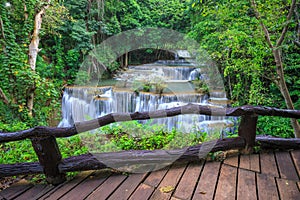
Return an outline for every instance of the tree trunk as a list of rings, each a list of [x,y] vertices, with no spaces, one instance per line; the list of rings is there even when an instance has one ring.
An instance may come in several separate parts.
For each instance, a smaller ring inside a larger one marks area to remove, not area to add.
[[[285,101],[286,105],[288,109],[294,110],[294,106],[289,92],[286,83],[284,75],[284,70],[283,63],[281,55],[281,46],[284,40],[286,34],[288,30],[289,22],[291,19],[293,14],[296,7],[296,0],[292,0],[292,1],[286,21],[281,34],[275,45],[272,44],[269,31],[261,19],[260,13],[258,12],[257,7],[255,0],[251,0],[251,4],[255,14],[256,19],[259,21],[265,36],[266,41],[268,45],[272,50],[272,53],[274,57],[276,64],[276,72],[278,76],[278,78],[274,81],[277,86],[279,89]],[[299,122],[295,119],[291,118],[291,124],[294,130],[295,137],[300,138],[300,127]]]
[[[0,89],[0,98],[4,103],[4,104],[8,105],[9,103],[9,101],[7,97],[3,91],[1,87]]]
[[[275,59],[276,65],[276,70],[278,77],[277,85],[281,93],[284,98],[286,105],[288,109],[294,110],[294,106],[289,92],[287,87],[284,75],[283,64],[280,51],[278,48],[274,48],[276,49],[273,49],[273,54]],[[295,136],[298,138],[300,138],[300,127],[299,123],[297,119],[291,118],[291,124],[294,130]]]
[[[124,64],[127,69],[128,65],[128,52],[126,52],[125,55],[125,63]]]
[[[28,53],[29,60],[29,64],[31,69],[35,72],[37,56],[39,51],[39,47],[38,49],[40,39],[39,36],[39,34],[41,29],[43,14],[44,16],[45,12],[49,7],[50,0],[47,1],[48,4],[44,7],[35,15],[34,24],[34,28],[31,41],[29,47],[29,55]],[[34,103],[34,99],[35,85],[31,85],[33,86],[28,90],[27,103],[27,107],[29,112],[29,116],[32,116],[32,112]]]

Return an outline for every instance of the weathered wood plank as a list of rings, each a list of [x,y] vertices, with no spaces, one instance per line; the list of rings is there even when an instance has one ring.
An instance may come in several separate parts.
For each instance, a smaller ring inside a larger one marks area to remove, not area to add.
[[[39,194],[35,195],[35,200],[40,199],[45,195],[48,194],[48,193],[53,191],[54,189],[55,191],[56,186],[51,185],[47,185],[47,187],[45,187],[42,191],[41,190]]]
[[[238,156],[233,156],[229,157],[224,160],[224,164],[230,165],[231,166],[238,167],[239,163],[239,156],[237,155]]]
[[[275,159],[273,152],[269,153],[261,153],[260,156],[261,169],[261,173],[275,177],[279,177],[279,175]]]
[[[260,172],[260,167],[259,154],[251,154],[250,157],[250,170],[258,172]]]
[[[300,178],[300,150],[295,150],[291,152],[291,155],[294,162],[294,165],[298,173],[298,177]]]
[[[159,186],[154,192],[150,198],[152,200],[159,200],[170,199],[172,194],[178,183],[181,178],[186,166],[187,165],[173,165],[167,173],[163,180],[162,181],[159,185]],[[169,188],[169,192],[165,192],[161,191],[165,188]],[[173,189],[170,189],[171,188]]]
[[[193,200],[199,200],[197,199],[205,200],[209,200],[213,199],[214,194],[217,182],[219,172],[221,164],[220,162],[206,162],[205,164],[202,172],[196,189],[194,193]]]
[[[240,158],[240,162],[239,167],[245,169],[253,171],[260,172],[259,161],[259,155],[257,154],[252,154],[250,155],[241,155]]]
[[[277,163],[279,170],[280,174],[280,178],[292,180],[297,181],[299,181],[299,178],[293,162],[289,152],[275,152],[276,160],[277,158]]]
[[[9,187],[4,190],[0,192],[0,197],[3,199],[13,199],[15,198],[26,191],[33,187],[33,184],[30,184],[27,180],[23,179]]]
[[[110,194],[128,177],[124,175],[111,175],[107,180],[89,195],[86,199],[89,200],[95,200],[95,199],[99,200],[103,200],[107,199]]]
[[[240,155],[240,161],[239,166],[240,168],[250,170],[250,164],[251,166],[250,161],[250,155]]]
[[[74,188],[68,192],[63,196],[59,199],[62,200],[79,199],[83,199],[85,198],[100,185],[110,176],[102,172],[98,172],[94,175],[89,177],[82,182]],[[79,191],[81,192],[78,192]]]
[[[130,198],[130,200],[141,200],[141,198],[144,199],[148,199],[152,194],[155,188],[151,186],[147,185],[143,183],[139,185],[139,186],[134,192]]]
[[[108,199],[112,200],[116,199],[121,200],[125,200],[129,198],[130,196],[138,186],[145,178],[148,174],[146,173],[142,174],[130,174],[129,176],[116,190]]]
[[[156,171],[150,173],[150,175],[146,178],[147,179],[143,182],[148,185],[156,188],[160,183],[168,171],[169,169],[169,167],[166,167],[166,168]]]
[[[257,182],[258,198],[262,200],[266,199],[266,200],[270,199],[271,200],[279,200],[279,198],[276,184],[275,179],[274,177],[266,175],[267,174],[257,174]]]
[[[41,197],[40,199],[50,200],[54,200],[58,199],[66,193],[71,190],[78,185],[87,178],[91,176],[94,172],[92,171],[84,171],[86,172],[82,172],[79,174],[73,179],[63,183],[63,184],[60,185],[55,187],[55,188],[46,194]]]
[[[281,199],[284,200],[295,200],[300,199],[300,192],[297,186],[296,182],[290,180],[280,179],[276,179],[280,196]]]
[[[38,185],[40,184],[36,185],[30,189],[28,190],[27,191],[16,198],[14,199],[17,200],[33,199],[37,199],[49,191],[54,188],[54,186],[46,185],[40,185],[42,184]]]
[[[197,163],[190,163],[187,168],[183,175],[183,176],[178,185],[173,196],[174,197],[181,199],[191,199],[195,187],[203,166],[203,164]]]
[[[236,186],[237,168],[223,164],[221,168],[220,176],[218,182],[216,190],[215,198],[213,199],[218,200],[230,200],[235,199],[236,190]]]
[[[256,200],[257,198],[256,189],[255,172],[249,171],[250,170],[239,169],[238,172],[237,199],[240,200]]]

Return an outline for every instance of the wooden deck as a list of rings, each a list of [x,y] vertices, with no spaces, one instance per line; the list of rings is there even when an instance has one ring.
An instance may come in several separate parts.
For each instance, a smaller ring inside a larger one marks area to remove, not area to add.
[[[241,200],[255,199],[264,200],[271,200],[275,199],[288,200],[300,200],[300,150],[295,151],[277,152],[235,156],[228,158],[222,162],[203,162],[174,165],[162,170],[144,174],[132,174],[128,175],[112,173],[108,171],[93,171],[83,172],[75,178],[60,185],[55,187],[50,185],[34,185],[22,180],[17,184],[8,188],[0,193],[0,199],[17,199],[23,200],[40,199],[55,200],[59,199],[66,200],[79,200],[84,199],[95,200],[104,199],[119,200],[123,199],[138,200],[152,199],[161,200],[165,199],[178,200],[190,199],[197,200],[225,199],[232,200],[236,199]]]

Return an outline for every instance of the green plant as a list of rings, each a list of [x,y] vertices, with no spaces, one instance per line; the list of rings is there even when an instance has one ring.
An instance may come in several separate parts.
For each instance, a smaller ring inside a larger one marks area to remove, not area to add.
[[[152,76],[151,79],[152,79],[151,84],[155,89],[155,93],[158,94],[162,94],[164,90],[167,86],[167,85],[163,77],[164,76]]]
[[[196,78],[198,79],[192,81],[193,84],[196,92],[205,94],[209,92],[209,90],[208,86],[205,81],[199,78]]]
[[[294,138],[293,129],[290,125],[290,119],[288,118],[276,117],[260,116],[258,120],[257,129],[257,134],[262,135],[269,135],[277,137],[286,138]]]

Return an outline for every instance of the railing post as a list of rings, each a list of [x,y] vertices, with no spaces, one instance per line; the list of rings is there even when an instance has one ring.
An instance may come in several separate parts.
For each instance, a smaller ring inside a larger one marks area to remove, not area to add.
[[[31,141],[34,149],[38,157],[40,163],[43,168],[44,173],[46,177],[47,182],[53,185],[57,185],[65,181],[66,177],[64,173],[60,173],[58,168],[58,164],[61,162],[62,158],[61,154],[58,147],[56,140],[56,138],[52,136],[48,136],[50,137],[32,138]]]
[[[244,115],[241,117],[241,121],[238,130],[238,135],[243,138],[245,139],[246,144],[245,148],[242,152],[242,153],[249,154],[253,152],[253,148],[255,144],[256,135],[256,131],[258,116],[250,115]]]

